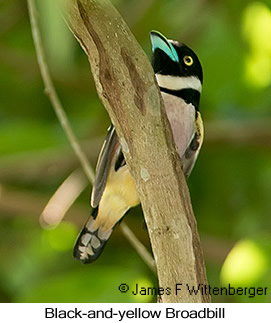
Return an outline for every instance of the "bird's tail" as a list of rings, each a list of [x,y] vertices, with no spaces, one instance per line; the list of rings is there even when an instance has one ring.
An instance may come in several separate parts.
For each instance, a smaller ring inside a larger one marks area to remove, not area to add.
[[[76,259],[80,260],[84,264],[93,262],[95,260],[99,257],[104,247],[112,232],[113,228],[108,229],[105,231],[102,227],[97,225],[96,219],[98,212],[98,207],[93,210],[92,214],[86,223],[84,227],[78,237],[74,247],[73,254]]]

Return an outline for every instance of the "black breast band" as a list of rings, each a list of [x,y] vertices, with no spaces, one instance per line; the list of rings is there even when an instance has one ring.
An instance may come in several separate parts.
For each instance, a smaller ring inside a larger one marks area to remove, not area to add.
[[[160,87],[160,91],[168,94],[176,96],[182,98],[187,104],[191,104],[190,103],[194,106],[197,111],[199,110],[200,92],[194,89],[188,88],[183,89],[179,90],[173,90],[162,87]]]

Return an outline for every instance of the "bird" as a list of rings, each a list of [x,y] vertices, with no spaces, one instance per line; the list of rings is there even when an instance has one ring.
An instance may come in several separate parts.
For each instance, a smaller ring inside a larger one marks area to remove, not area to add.
[[[185,177],[189,177],[202,145],[204,133],[203,124],[199,108],[200,98],[203,81],[203,73],[201,64],[198,57],[193,50],[184,44],[177,41],[168,39],[158,31],[151,31],[150,35],[152,47],[152,65],[165,107],[166,114],[171,128],[176,149],[181,158]],[[77,239],[73,251],[73,256],[84,264],[91,263],[99,257],[105,246],[113,230],[130,208],[140,204],[135,184],[127,165],[114,126],[111,124],[100,152],[96,167],[96,175],[91,196],[92,213],[84,226]]]

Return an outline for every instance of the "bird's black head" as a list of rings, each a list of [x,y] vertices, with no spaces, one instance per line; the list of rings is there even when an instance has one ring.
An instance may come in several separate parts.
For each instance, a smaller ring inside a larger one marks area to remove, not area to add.
[[[188,77],[193,76],[199,79],[202,84],[203,76],[201,64],[197,56],[192,49],[187,46],[176,41],[169,40],[160,33],[156,31],[152,31],[150,34],[151,38],[153,54],[152,61],[152,65],[155,73],[157,74],[174,76],[178,77]]]

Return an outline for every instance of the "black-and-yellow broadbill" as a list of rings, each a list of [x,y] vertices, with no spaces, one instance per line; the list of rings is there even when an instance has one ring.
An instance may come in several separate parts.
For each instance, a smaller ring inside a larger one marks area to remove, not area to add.
[[[176,148],[182,160],[184,173],[187,179],[191,172],[201,147],[203,139],[203,125],[199,109],[199,104],[202,87],[203,77],[201,64],[196,54],[184,44],[168,39],[158,32],[152,30],[150,34],[153,54],[152,59],[152,64],[165,106],[167,117],[171,127]],[[99,156],[96,168],[96,177],[91,198],[92,213],[78,237],[74,249],[74,257],[78,259],[83,263],[90,263],[99,257],[116,224],[120,221],[129,209],[140,203],[133,179],[126,164],[114,126],[112,124],[109,129]]]

